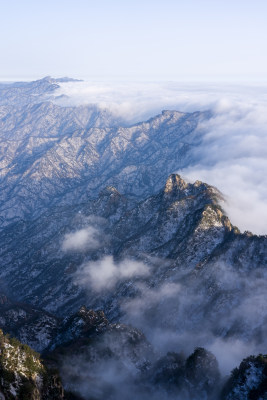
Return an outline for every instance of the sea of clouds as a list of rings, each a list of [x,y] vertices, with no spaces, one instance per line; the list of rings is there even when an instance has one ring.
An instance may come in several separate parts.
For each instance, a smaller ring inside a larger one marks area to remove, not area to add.
[[[200,110],[212,110],[212,118],[203,122],[200,128],[203,133],[201,142],[193,151],[192,163],[182,171],[173,171],[181,174],[190,181],[202,180],[219,188],[228,199],[224,207],[228,213],[233,224],[237,225],[242,231],[249,230],[256,234],[267,234],[267,228],[267,112],[267,84],[219,84],[170,82],[154,83],[107,83],[87,82],[70,82],[62,83],[56,94],[68,96],[59,99],[60,104],[67,105],[97,104],[101,108],[109,109],[116,117],[120,117],[129,125],[149,118],[159,113],[164,109],[174,109],[179,111],[190,112]]]

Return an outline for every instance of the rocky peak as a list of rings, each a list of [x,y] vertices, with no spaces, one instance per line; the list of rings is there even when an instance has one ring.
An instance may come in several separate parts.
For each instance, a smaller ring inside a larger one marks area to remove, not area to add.
[[[171,174],[168,178],[165,185],[164,192],[164,193],[169,194],[176,194],[177,192],[184,191],[188,186],[188,184],[182,179],[180,175],[176,174]]]
[[[99,196],[95,203],[97,210],[97,214],[101,215],[101,217],[108,218],[111,220],[116,220],[119,218],[122,211],[127,209],[129,204],[128,199],[124,196],[113,186],[108,186],[101,191]]]

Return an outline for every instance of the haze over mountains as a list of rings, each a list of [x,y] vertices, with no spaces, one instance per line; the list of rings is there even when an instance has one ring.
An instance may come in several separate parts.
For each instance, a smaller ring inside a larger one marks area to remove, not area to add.
[[[231,219],[231,211],[239,221],[247,210],[236,214],[236,210],[244,204],[251,204],[251,215],[247,216],[243,226],[255,226],[258,232],[265,233],[266,219],[264,175],[252,176],[251,171],[255,166],[255,175],[265,164],[265,119],[252,108],[246,111],[242,108],[215,113],[215,108],[189,112],[165,110],[142,122],[130,122],[107,104],[74,105],[64,94],[64,85],[81,85],[67,78],[57,79],[47,77],[39,81],[0,85],[1,199],[0,287],[3,293],[0,308],[0,327],[44,354],[49,367],[57,367],[62,376],[64,387],[73,392],[70,398],[132,399],[132,391],[136,391],[136,398],[210,399],[221,398],[249,399],[253,391],[256,399],[265,399],[266,371],[266,357],[247,359],[225,386],[222,378],[250,354],[266,353],[266,294],[267,237],[247,232],[242,233]],[[221,191],[199,179],[184,180],[178,171],[192,178],[195,174],[220,177],[229,189],[236,183],[236,188],[227,195],[237,199],[228,206]],[[21,390],[22,381],[15,375],[13,397]],[[255,133],[251,133],[250,128],[256,120]],[[248,128],[241,138],[244,123]],[[60,385],[55,390],[63,396]],[[7,396],[8,386],[1,391]],[[223,209],[230,209],[230,218]],[[248,176],[247,187],[242,186]],[[246,378],[252,374],[256,379]]]

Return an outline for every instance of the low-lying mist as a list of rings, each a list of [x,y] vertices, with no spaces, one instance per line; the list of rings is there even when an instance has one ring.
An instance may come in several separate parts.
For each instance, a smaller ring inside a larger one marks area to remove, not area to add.
[[[236,271],[230,266],[219,263],[215,265],[207,265],[202,271],[185,274],[178,272],[172,276],[172,282],[164,283],[159,287],[151,288],[144,284],[138,285],[139,293],[136,298],[125,300],[121,305],[124,312],[123,321],[137,327],[143,331],[151,344],[163,354],[169,351],[182,351],[187,355],[193,352],[194,348],[200,346],[210,350],[216,356],[223,375],[229,374],[232,369],[240,363],[243,358],[252,354],[266,353],[267,342],[264,332],[267,326],[266,298],[267,294],[266,281],[266,270],[262,269],[251,271]]]
[[[162,387],[153,385],[154,375],[160,374],[161,368],[157,366],[166,358],[187,358],[199,347],[204,348],[216,357],[220,374],[223,379],[245,358],[253,354],[266,353],[267,343],[266,334],[267,322],[266,299],[267,295],[266,278],[266,270],[262,268],[248,270],[236,269],[226,263],[213,263],[194,271],[180,270],[173,270],[169,278],[158,284],[153,279],[153,267],[147,267],[144,263],[127,260],[116,263],[112,257],[105,257],[96,262],[91,262],[81,266],[74,277],[75,283],[88,290],[92,297],[92,289],[97,297],[101,293],[103,300],[110,290],[116,291],[125,280],[133,278],[130,284],[134,295],[113,300],[119,303],[121,313],[120,322],[130,327],[124,336],[119,333],[119,328],[114,328],[117,333],[107,334],[98,338],[96,343],[78,352],[77,357],[62,357],[62,373],[71,390],[77,391],[86,399],[93,395],[97,398],[126,399],[166,398],[171,399],[202,399],[203,393],[192,397],[182,383],[176,391],[166,392]],[[137,340],[131,330],[137,328],[146,336]],[[177,360],[167,368],[177,368]],[[155,263],[161,263],[158,258]],[[219,388],[223,381],[216,386]],[[211,374],[210,370],[204,373]]]

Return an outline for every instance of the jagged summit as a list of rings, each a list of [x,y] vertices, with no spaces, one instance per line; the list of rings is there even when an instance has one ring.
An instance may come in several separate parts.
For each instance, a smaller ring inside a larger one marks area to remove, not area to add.
[[[182,179],[180,175],[176,174],[171,174],[167,180],[165,185],[164,192],[167,193],[174,193],[178,191],[184,191],[188,186],[188,184]]]
[[[178,174],[171,174],[167,180],[163,191],[165,200],[169,201],[177,200],[181,200],[187,197],[194,199],[196,196],[205,197],[207,205],[211,203],[219,206],[219,204],[224,201],[223,195],[218,191],[218,189],[203,182],[198,180],[192,184],[192,183],[187,182]]]

